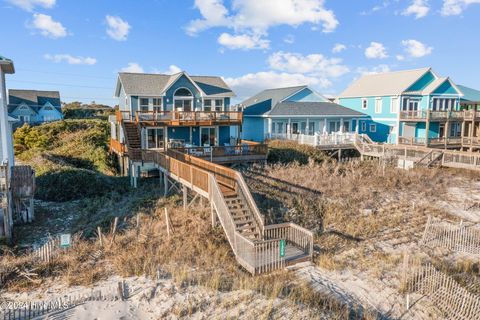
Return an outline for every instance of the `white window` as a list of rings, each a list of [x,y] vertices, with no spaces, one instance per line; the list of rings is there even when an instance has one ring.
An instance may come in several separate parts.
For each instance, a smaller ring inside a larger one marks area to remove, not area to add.
[[[375,133],[376,131],[376,124],[371,124],[370,123],[369,130],[371,133]]]
[[[146,112],[147,110],[148,112],[149,100],[148,98],[141,98],[138,100],[140,100],[139,104],[140,106],[140,111]]]
[[[162,98],[153,98],[153,111],[158,112],[162,110]]]
[[[381,113],[382,111],[382,105],[383,103],[382,98],[376,98],[375,101],[375,113]]]
[[[391,98],[390,111],[392,113],[397,113],[398,107],[398,99],[397,97],[393,97]]]
[[[223,99],[215,99],[215,111],[222,111],[223,107]]]
[[[211,111],[212,107],[212,100],[210,99],[205,99],[204,102],[204,111]]]
[[[364,121],[362,121],[361,124],[361,130],[362,132],[366,132],[367,128],[367,123]]]
[[[365,110],[368,108],[368,99],[364,98],[362,100],[362,109]]]

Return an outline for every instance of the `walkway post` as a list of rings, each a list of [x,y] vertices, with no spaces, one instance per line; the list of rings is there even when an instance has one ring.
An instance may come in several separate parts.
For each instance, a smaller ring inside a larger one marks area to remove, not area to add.
[[[185,211],[187,208],[188,202],[187,204],[188,198],[188,191],[186,186],[184,185],[182,186],[183,194],[183,207]]]
[[[164,197],[167,197],[168,193],[168,177],[166,173],[163,173],[163,179],[164,193]]]

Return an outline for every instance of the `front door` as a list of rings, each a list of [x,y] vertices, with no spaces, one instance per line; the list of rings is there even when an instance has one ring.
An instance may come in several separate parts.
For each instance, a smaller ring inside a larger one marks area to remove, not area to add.
[[[439,137],[441,138],[445,138],[445,126],[444,124],[440,124],[439,129]]]

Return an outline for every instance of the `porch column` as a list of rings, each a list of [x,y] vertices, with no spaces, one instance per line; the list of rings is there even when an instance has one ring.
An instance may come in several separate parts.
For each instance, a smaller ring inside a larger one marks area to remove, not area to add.
[[[164,193],[164,197],[167,197],[168,193],[168,187],[169,189],[168,182],[168,177],[166,173],[163,173],[163,179]]]
[[[357,118],[355,124],[356,122],[355,129],[355,133],[358,134],[359,132],[359,125],[360,119]]]
[[[291,136],[291,120],[289,117],[287,125],[287,138],[290,138]]]
[[[425,142],[425,146],[428,147],[429,143],[429,139],[430,121],[430,110],[427,110],[426,119],[426,127]]]
[[[449,135],[449,133],[450,127],[449,129],[450,122],[447,120],[445,124],[444,131],[444,146],[445,150],[447,147],[447,143]],[[463,145],[463,138],[462,140],[462,147]]]
[[[267,134],[268,138],[271,138],[272,136],[272,131],[273,133],[272,127],[273,125],[272,120],[273,119],[269,118],[267,120]]]
[[[324,118],[324,124],[323,128],[322,133],[327,133],[327,118]]]
[[[469,150],[470,152],[473,151],[473,141],[474,125],[474,121],[473,119],[469,127],[469,134],[470,146]]]
[[[309,133],[309,119],[307,116],[306,123],[306,129],[305,130],[307,131],[304,133],[308,135]]]
[[[340,130],[338,130],[342,133],[345,132],[344,123],[344,122],[343,118],[340,118]]]

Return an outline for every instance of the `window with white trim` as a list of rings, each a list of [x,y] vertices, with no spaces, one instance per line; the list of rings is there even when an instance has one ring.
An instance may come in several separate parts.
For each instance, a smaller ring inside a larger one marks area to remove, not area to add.
[[[149,99],[147,98],[140,98],[139,101],[139,105],[140,111],[146,112],[147,110],[148,112],[149,103]]]
[[[369,130],[371,133],[375,133],[376,131],[376,124],[370,124],[369,126]]]
[[[382,112],[382,108],[383,104],[382,98],[376,98],[375,101],[375,113],[380,113]]]
[[[223,109],[223,99],[215,99],[215,111],[222,111]]]
[[[152,101],[153,107],[153,111],[158,112],[162,111],[162,98],[153,98]]]
[[[364,110],[368,109],[368,99],[364,98],[362,100],[362,109]]]
[[[204,99],[204,111],[211,111],[212,109],[212,100],[210,99]]]
[[[398,109],[398,97],[393,97],[391,98],[390,109],[390,113],[397,113]]]

